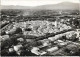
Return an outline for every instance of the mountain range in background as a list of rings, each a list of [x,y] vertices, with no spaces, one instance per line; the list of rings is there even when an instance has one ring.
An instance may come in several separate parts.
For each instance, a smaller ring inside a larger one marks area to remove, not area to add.
[[[33,7],[29,6],[14,6],[12,5],[8,6],[4,5],[6,6],[2,5],[1,4],[1,9],[29,9],[42,10],[54,10],[58,9],[63,10],[80,10],[80,4],[78,3],[67,2],[63,2],[61,3],[55,4],[51,4],[38,6]]]

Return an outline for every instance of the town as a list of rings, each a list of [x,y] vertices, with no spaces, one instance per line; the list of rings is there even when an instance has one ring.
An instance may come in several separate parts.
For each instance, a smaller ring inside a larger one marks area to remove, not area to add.
[[[1,56],[80,56],[80,14],[79,16],[80,11],[74,10],[70,11],[72,10],[36,10],[38,11],[32,10],[34,11],[26,10],[28,11],[23,10],[19,10],[13,9],[15,10],[9,9],[10,10],[5,9],[7,10],[1,10],[1,14],[0,12],[1,17],[0,20],[1,18],[0,25],[1,27],[0,32],[1,30],[0,34],[1,34],[0,38]]]

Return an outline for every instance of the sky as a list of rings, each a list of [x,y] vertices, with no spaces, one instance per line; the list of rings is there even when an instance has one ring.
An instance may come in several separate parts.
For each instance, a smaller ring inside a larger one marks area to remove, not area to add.
[[[1,0],[1,5],[13,5],[17,6],[15,5],[24,6],[37,6],[49,4],[55,4],[63,2],[67,2],[80,3],[80,0]]]

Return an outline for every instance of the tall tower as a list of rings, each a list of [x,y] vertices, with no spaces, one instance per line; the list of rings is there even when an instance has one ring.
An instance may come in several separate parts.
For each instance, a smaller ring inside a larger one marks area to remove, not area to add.
[[[58,23],[56,19],[55,24],[56,29],[57,27],[58,24],[56,23]]]
[[[77,30],[76,34],[77,34],[76,38],[79,38],[79,42],[80,40],[80,29],[75,29]]]
[[[58,27],[58,23],[59,17],[57,17],[55,21],[55,27],[57,28]]]

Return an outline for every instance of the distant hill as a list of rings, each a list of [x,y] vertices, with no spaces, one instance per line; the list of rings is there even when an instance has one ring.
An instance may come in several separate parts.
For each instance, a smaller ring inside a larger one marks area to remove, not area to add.
[[[70,10],[79,10],[80,6],[80,4],[78,3],[65,2],[61,2],[63,3],[56,4],[44,5],[36,7],[38,9],[49,9],[54,10],[52,9],[57,9]]]
[[[1,6],[1,9],[45,9],[52,10],[56,9],[67,10],[79,10],[80,6],[80,4],[78,3],[65,2],[61,2],[63,3],[54,4],[44,5],[34,7],[24,6]]]
[[[2,4],[1,9],[31,9],[33,7],[25,6],[15,6],[11,5],[9,6],[3,5]]]

